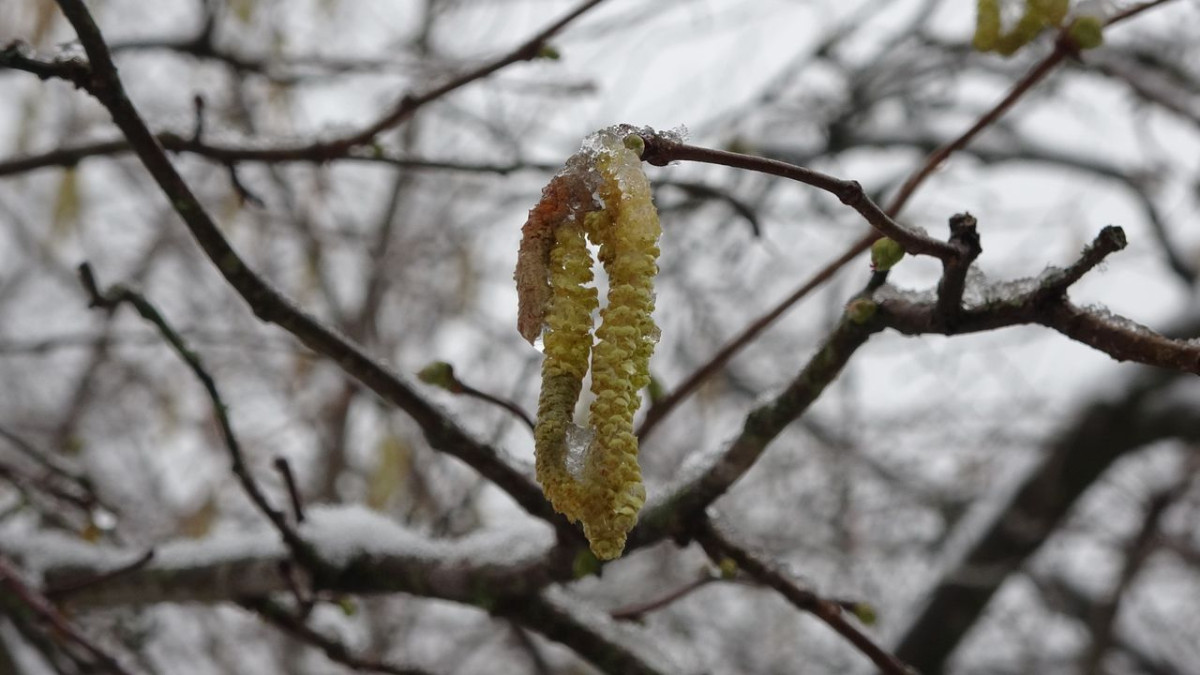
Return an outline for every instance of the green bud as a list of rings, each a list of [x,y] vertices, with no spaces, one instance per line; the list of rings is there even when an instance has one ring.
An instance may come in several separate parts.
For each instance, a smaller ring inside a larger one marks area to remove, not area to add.
[[[623,142],[624,146],[634,152],[640,158],[643,154],[645,150],[645,141],[639,134],[630,134],[624,137]]]
[[[861,623],[867,626],[874,626],[878,619],[876,609],[870,604],[860,602],[854,604],[852,608],[852,612]]]
[[[870,320],[874,315],[878,308],[877,304],[873,301],[867,298],[856,298],[847,304],[845,311],[846,315],[853,323],[861,325]]]
[[[1074,20],[1068,30],[1068,35],[1074,44],[1081,49],[1092,49],[1103,45],[1103,21],[1096,16],[1085,15]]]
[[[588,549],[581,549],[576,556],[573,562],[572,569],[574,579],[580,579],[597,573],[601,568],[600,560]]]
[[[561,57],[561,53],[554,47],[548,44],[544,44],[538,49],[537,58],[558,61]]]
[[[460,386],[454,374],[453,367],[448,362],[437,361],[429,364],[419,371],[417,374],[418,379],[425,383],[445,389],[452,392],[458,392]]]
[[[881,238],[873,243],[871,249],[871,260],[872,268],[877,271],[888,271],[904,257],[905,252],[902,246],[897,242],[889,238]]]
[[[724,557],[719,561],[718,566],[721,578],[726,580],[734,578],[738,571],[738,565],[732,558]]]
[[[649,400],[652,405],[666,397],[667,393],[661,382],[656,377],[651,376],[650,381],[647,387],[647,393]]]

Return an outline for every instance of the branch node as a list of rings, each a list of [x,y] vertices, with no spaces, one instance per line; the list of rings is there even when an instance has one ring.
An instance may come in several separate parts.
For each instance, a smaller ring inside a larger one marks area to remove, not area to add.
[[[287,459],[282,456],[278,456],[273,460],[273,465],[282,477],[289,495],[294,518],[298,524],[305,522],[305,517],[302,500],[294,474]]]
[[[965,212],[951,217],[949,221],[950,232],[949,245],[956,255],[943,259],[943,277],[939,283],[936,309],[938,318],[950,333],[962,310],[962,301],[966,283],[966,276],[971,265],[983,251],[977,229],[977,220],[969,213]]]

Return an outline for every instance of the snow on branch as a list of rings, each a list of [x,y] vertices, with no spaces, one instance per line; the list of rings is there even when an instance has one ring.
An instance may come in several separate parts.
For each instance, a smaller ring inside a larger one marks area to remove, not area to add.
[[[331,573],[319,581],[321,590],[366,593],[403,592],[488,607],[501,595],[518,595],[534,591],[552,581],[546,561],[554,540],[550,528],[529,520],[511,527],[491,529],[457,540],[438,540],[416,533],[365,507],[313,507],[298,531]],[[274,530],[222,533],[205,539],[169,542],[157,547],[152,562],[97,584],[83,585],[77,592],[56,594],[64,602],[78,607],[181,602],[219,602],[289,590],[285,565],[292,558]],[[27,569],[40,574],[47,587],[62,587],[120,568],[144,556],[144,551],[89,543],[54,533],[33,533],[12,527],[0,531],[0,546]]]

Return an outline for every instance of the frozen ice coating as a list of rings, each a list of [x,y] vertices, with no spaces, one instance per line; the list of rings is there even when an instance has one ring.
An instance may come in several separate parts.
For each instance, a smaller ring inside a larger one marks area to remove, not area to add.
[[[645,137],[658,135],[652,129],[619,124],[590,134],[546,187],[524,226],[515,277],[519,291],[518,330],[531,343],[542,337],[545,356],[535,438],[538,480],[550,502],[571,521],[581,521],[594,553],[602,559],[617,558],[645,500],[632,421],[640,405],[640,391],[649,384],[648,362],[660,333],[652,318],[661,228],[641,159]],[[608,294],[593,338],[593,312],[599,305],[589,244],[599,248],[598,257],[608,278]],[[584,377],[591,370],[593,395],[586,431],[573,424]],[[663,136],[679,140],[681,132],[668,132]]]
[[[587,452],[595,438],[595,430],[589,427],[582,427],[573,423],[568,427],[566,437],[567,455],[566,459],[568,471],[575,479],[580,479],[583,474]]]

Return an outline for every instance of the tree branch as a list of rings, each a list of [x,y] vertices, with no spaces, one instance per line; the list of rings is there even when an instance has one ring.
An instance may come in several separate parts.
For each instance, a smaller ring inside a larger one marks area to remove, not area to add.
[[[717,460],[705,468],[699,476],[685,480],[670,490],[666,496],[648,505],[641,516],[637,527],[631,532],[627,548],[632,549],[658,540],[667,535],[683,536],[707,506],[721,496],[755,464],[766,448],[785,428],[806,411],[841,371],[852,356],[882,325],[875,327],[859,322],[848,316],[844,316],[801,371],[785,390],[771,401],[750,412],[739,435]]]
[[[490,75],[514,63],[531,60],[539,56],[548,40],[572,22],[605,0],[585,0],[574,9],[505,55],[421,94],[405,96],[392,110],[363,130],[325,145],[335,154],[341,154],[353,147],[371,143],[377,135],[407,120],[420,108],[466,85]]]
[[[6,68],[30,73],[42,80],[61,79],[71,82],[77,87],[82,89],[86,87],[90,72],[89,66],[79,59],[65,59],[50,61],[43,61],[29,56],[30,48],[22,42],[14,41],[0,50],[0,68]]]
[[[521,170],[552,171],[556,168],[548,165],[523,163],[503,164],[487,164],[436,160],[394,155],[382,150],[366,152],[352,151],[338,157],[326,156],[319,147],[308,146],[298,147],[260,147],[213,143],[193,138],[186,138],[174,132],[155,133],[156,140],[167,151],[195,155],[228,165],[246,162],[274,164],[291,163],[322,163],[336,160],[387,165],[414,170],[451,171],[505,175]],[[46,167],[71,167],[91,157],[116,156],[136,151],[128,140],[121,139],[61,148],[38,154],[0,160],[0,176],[14,175]]]
[[[105,671],[121,675],[128,675],[128,671],[113,657],[76,629],[68,620],[50,601],[23,582],[17,569],[4,554],[0,554],[0,596],[0,605],[6,605],[3,595],[11,595],[28,610],[50,625],[59,638],[63,638],[80,647],[96,660],[100,668]]]
[[[808,589],[800,587],[776,567],[731,541],[708,518],[703,518],[696,535],[697,540],[716,563],[726,556],[761,583],[775,590],[797,608],[813,615],[841,635],[885,673],[889,675],[912,675],[913,670],[882,648],[846,619],[842,606],[837,602],[825,599]]]
[[[652,664],[647,644],[638,644],[639,633],[631,626],[618,624],[601,611],[584,611],[574,599],[563,601],[558,592],[548,591],[532,596],[513,599],[496,605],[492,610],[493,614],[512,620],[556,642],[568,646],[602,671],[614,675],[658,675],[672,671]]]
[[[104,292],[100,291],[90,266],[85,262],[79,268],[80,277],[90,299],[90,306],[113,310],[123,303],[131,304],[141,316],[155,326],[170,346],[185,363],[202,385],[213,406],[214,414],[232,461],[232,469],[247,495],[258,509],[268,518],[298,561],[307,567],[314,568],[320,564],[308,543],[303,540],[287,520],[283,513],[271,505],[249,469],[228,415],[228,409],[217,388],[215,381],[198,356],[150,302],[142,295],[122,286],[115,286]]]
[[[425,537],[362,507],[312,507],[308,509],[306,523],[297,529],[324,563],[320,578],[313,580],[320,590],[338,593],[382,594],[399,592],[488,608],[503,598],[534,594],[560,578],[552,537],[541,527],[482,531],[453,541]],[[164,603],[218,603],[291,591],[284,564],[293,560],[289,550],[264,529],[199,539],[157,543],[153,561],[132,569],[128,562],[141,554],[136,550],[93,544],[52,535],[29,535],[0,532],[0,548],[19,561],[41,570],[48,588],[71,588],[63,601],[76,609]],[[106,575],[103,583],[79,584]]]
[[[1066,299],[1066,290],[1111,253],[1125,247],[1125,234],[1119,227],[1109,226],[1104,228],[1076,262],[1065,269],[1052,269],[1037,279],[1022,280],[1031,289],[991,298],[981,306],[963,309],[952,326],[944,325],[937,303],[912,301],[901,296],[885,297],[875,294],[878,304],[877,321],[906,335],[937,334],[953,335],[991,330],[1015,325],[1038,324],[1051,328],[1076,341],[1102,351],[1119,361],[1134,361],[1148,365],[1200,374],[1200,344],[1187,340],[1171,339],[1121,317],[1109,315],[1106,310],[1075,306]]]
[[[75,28],[92,64],[88,90],[102,103],[210,260],[261,320],[281,326],[313,350],[328,357],[378,395],[407,412],[423,430],[431,445],[466,462],[510,495],[528,512],[551,522],[561,521],[532,480],[501,458],[497,450],[476,441],[391,372],[352,343],[294,305],[245,264],[169,160],[124,91],[105,42],[83,0],[57,0],[64,13]]]
[[[895,654],[924,673],[938,673],[999,588],[1041,546],[1079,498],[1119,457],[1162,439],[1200,440],[1200,418],[1194,414],[1195,404],[1170,392],[1171,385],[1185,377],[1177,372],[1143,370],[1131,378],[1122,391],[1109,391],[1078,412],[1048,448],[1044,461],[1023,477],[1005,505],[997,510],[980,531],[969,518],[972,543],[951,565],[929,594],[929,599],[900,639]]]
[[[239,605],[248,610],[253,612],[283,632],[301,642],[320,650],[332,661],[343,665],[353,670],[383,673],[390,675],[428,675],[428,671],[413,667],[402,667],[386,663],[382,661],[355,656],[345,644],[321,633],[307,624],[282,605],[267,598],[253,598],[239,601]]]
[[[639,437],[646,437],[680,403],[712,375],[721,370],[728,361],[794,305],[834,276],[842,267],[867,250],[880,237],[880,231],[872,230],[851,245],[839,256],[812,275],[792,293],[740,332],[674,390],[649,410],[638,432]],[[889,222],[897,216],[918,188],[953,152],[966,146],[980,133],[997,120],[1068,55],[1076,51],[1064,34],[1060,36],[1052,53],[1036,65],[1011,88],[1009,93],[957,138],[932,152],[920,166],[913,171],[883,212],[884,219],[872,215],[879,222]],[[1154,0],[1130,8],[1111,18],[1107,25],[1115,25],[1170,0]],[[841,186],[830,182],[825,188],[832,192]],[[869,216],[867,221],[876,227],[876,222]],[[886,280],[886,273],[879,280]]]
[[[955,249],[946,243],[932,238],[899,224],[870,199],[857,181],[840,179],[814,170],[771,159],[684,144],[665,135],[641,135],[645,145],[643,160],[657,166],[664,166],[674,161],[690,161],[722,165],[785,178],[818,188],[835,196],[844,204],[854,209],[881,235],[894,239],[909,253],[915,255],[929,255],[946,261],[956,255]]]

